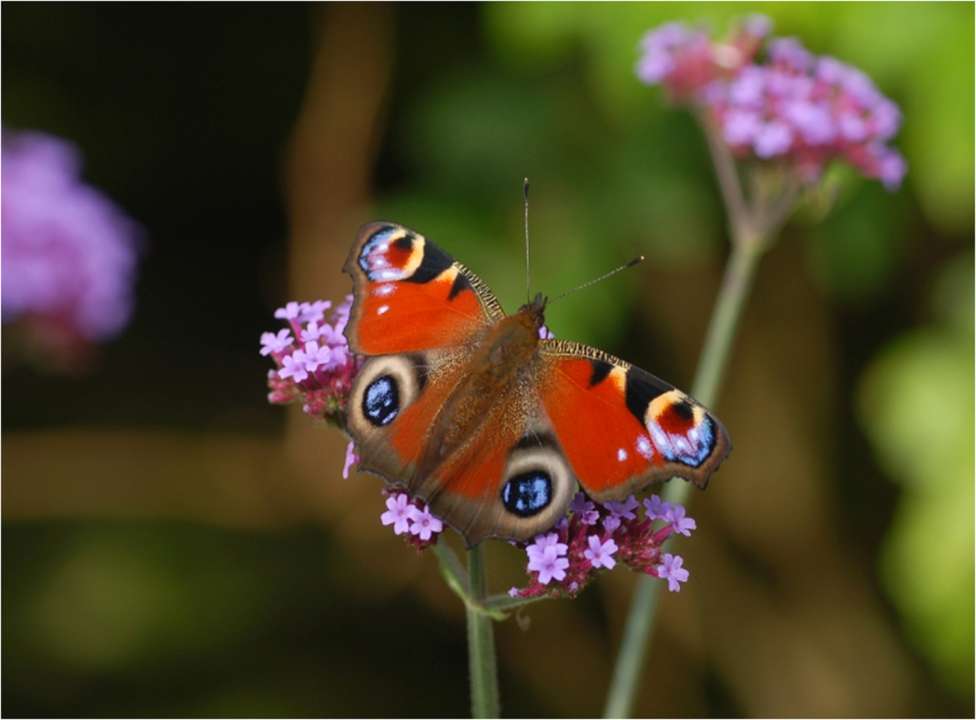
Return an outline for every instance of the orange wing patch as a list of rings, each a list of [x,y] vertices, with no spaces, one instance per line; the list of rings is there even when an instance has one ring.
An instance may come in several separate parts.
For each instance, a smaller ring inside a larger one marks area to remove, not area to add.
[[[541,393],[543,404],[563,449],[584,489],[598,500],[616,500],[653,482],[680,476],[702,487],[732,449],[729,438],[721,423],[687,395],[648,373],[592,348],[556,340],[545,341],[543,355],[546,360]]]
[[[354,279],[354,302],[346,332],[351,347],[355,352],[372,355],[410,352],[461,345],[503,313],[497,302],[480,280],[457,263],[447,254],[420,235],[403,227],[387,223],[373,223],[363,229],[343,268]]]
[[[458,270],[449,267],[437,278],[425,283],[398,282],[370,283],[358,311],[358,319],[356,343],[361,352],[368,354],[383,354],[414,351],[455,345],[460,343],[484,326],[483,314],[477,297],[470,287],[451,296]]]
[[[626,372],[620,367],[598,367],[589,359],[562,358],[555,360],[552,376],[541,392],[545,409],[557,433],[559,441],[581,484],[595,497],[614,494],[614,489],[625,485],[630,477],[644,473],[654,460],[662,461],[655,453],[648,433],[628,410],[625,402]]]

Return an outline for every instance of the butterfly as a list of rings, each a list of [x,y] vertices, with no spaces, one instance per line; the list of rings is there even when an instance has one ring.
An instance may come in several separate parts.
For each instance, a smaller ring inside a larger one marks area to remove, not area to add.
[[[652,483],[679,476],[703,488],[732,447],[723,425],[691,397],[656,377],[601,350],[577,342],[541,338],[546,300],[541,293],[510,316],[481,279],[423,236],[398,224],[378,222],[362,228],[342,269],[354,279],[353,302],[345,332],[351,350],[365,358],[349,394],[346,425],[360,456],[359,469],[373,474],[423,500],[472,546],[491,536],[522,542],[554,526],[565,514],[579,486],[595,501],[618,501]]]

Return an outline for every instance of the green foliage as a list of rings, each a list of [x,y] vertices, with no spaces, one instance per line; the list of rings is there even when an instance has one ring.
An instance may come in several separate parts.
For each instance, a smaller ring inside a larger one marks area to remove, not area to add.
[[[973,313],[972,255],[966,255],[947,266],[934,291],[934,310],[938,322],[932,327],[911,331],[892,344],[867,368],[859,394],[860,419],[889,475],[906,488],[881,557],[884,580],[920,649],[940,668],[946,681],[962,692],[972,689],[973,667],[974,598],[973,591],[974,502]]]

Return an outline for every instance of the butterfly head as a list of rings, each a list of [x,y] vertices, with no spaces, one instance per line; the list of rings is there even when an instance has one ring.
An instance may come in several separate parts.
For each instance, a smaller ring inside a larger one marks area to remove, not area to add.
[[[536,294],[535,298],[530,302],[525,304],[519,308],[519,315],[523,316],[532,322],[537,330],[543,326],[544,322],[544,314],[545,308],[549,300],[540,292]]]

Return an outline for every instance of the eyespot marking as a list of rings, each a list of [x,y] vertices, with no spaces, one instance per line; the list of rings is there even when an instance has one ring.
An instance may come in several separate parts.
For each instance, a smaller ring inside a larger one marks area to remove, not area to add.
[[[376,282],[402,281],[410,278],[421,263],[425,244],[423,238],[403,228],[395,226],[383,226],[372,234],[364,243],[359,253],[358,264],[370,280]]]
[[[362,407],[362,413],[369,423],[377,427],[387,425],[395,419],[400,409],[400,403],[399,392],[396,380],[390,375],[383,375],[370,383],[363,394]]]
[[[625,399],[626,404],[632,415],[644,424],[649,405],[657,398],[673,389],[660,381],[635,367],[630,367],[627,372],[626,379]]]
[[[514,476],[503,485],[501,496],[503,505],[510,512],[520,517],[531,517],[543,511],[550,503],[552,499],[552,480],[547,473],[539,469],[533,469]]]

